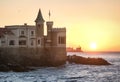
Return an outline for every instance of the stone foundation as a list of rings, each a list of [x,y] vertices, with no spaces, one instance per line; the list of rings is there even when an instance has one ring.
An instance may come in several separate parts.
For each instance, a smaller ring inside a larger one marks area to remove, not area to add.
[[[0,57],[4,63],[9,64],[7,63],[14,64],[18,64],[26,66],[56,66],[64,64],[66,61],[66,57],[67,59],[66,54],[66,49],[62,47],[54,47],[38,48],[27,48],[21,47],[23,48],[0,48]]]

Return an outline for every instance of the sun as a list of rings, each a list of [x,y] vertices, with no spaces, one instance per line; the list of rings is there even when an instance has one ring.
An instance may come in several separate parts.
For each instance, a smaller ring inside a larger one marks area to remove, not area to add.
[[[90,48],[92,49],[96,49],[97,46],[95,42],[91,42],[93,43],[90,43]]]

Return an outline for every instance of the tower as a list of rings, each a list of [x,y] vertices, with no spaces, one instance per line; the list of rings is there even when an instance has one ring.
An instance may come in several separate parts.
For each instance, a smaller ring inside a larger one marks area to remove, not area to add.
[[[43,37],[44,35],[44,22],[45,22],[42,15],[40,8],[37,16],[37,17],[35,21],[36,25],[36,36],[39,37]]]
[[[48,41],[47,42],[51,43],[52,41],[52,33],[53,21],[48,21],[46,22],[47,28],[47,37]]]
[[[40,8],[37,16],[37,17],[35,21],[36,25],[36,46],[44,46],[44,22],[45,22],[42,15]]]
[[[52,33],[53,21],[50,21],[50,18],[51,14],[49,9],[49,21],[46,22],[47,28],[47,38],[48,40],[47,41],[50,45],[51,47],[52,43]]]

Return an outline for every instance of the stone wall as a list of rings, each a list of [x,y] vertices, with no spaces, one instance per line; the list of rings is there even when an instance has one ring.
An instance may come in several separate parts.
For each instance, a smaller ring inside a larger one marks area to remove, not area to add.
[[[27,48],[21,47],[23,48],[0,48],[0,58],[5,61],[2,61],[7,64],[9,63],[12,64],[18,64],[28,66],[55,66],[63,64],[66,62],[66,49],[61,47],[51,47],[43,48],[45,47],[39,48]]]
[[[47,61],[50,61],[53,66],[58,65],[60,65],[65,64],[66,60],[66,48],[64,47],[47,47],[46,50],[47,48],[46,53],[46,55],[47,53],[49,57],[48,58],[49,60]]]

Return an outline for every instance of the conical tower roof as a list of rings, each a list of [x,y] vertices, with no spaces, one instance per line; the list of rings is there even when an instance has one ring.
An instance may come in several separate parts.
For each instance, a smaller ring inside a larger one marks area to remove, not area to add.
[[[35,21],[36,22],[41,21],[39,22],[44,22],[44,21],[40,8],[37,16],[37,17]]]

